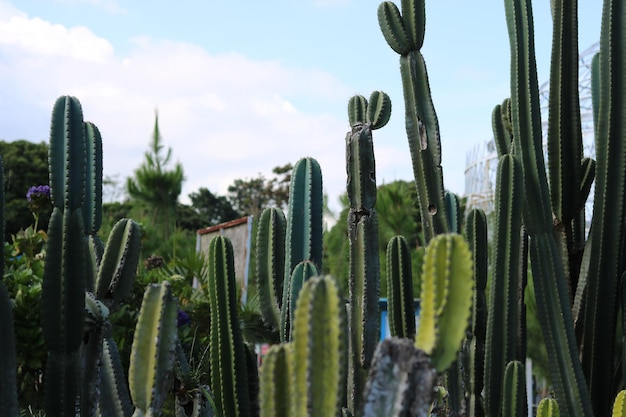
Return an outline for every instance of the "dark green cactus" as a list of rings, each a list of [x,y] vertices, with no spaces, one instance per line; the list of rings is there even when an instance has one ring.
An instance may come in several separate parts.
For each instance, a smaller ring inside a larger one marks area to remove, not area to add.
[[[559,248],[552,233],[553,223],[542,146],[538,82],[534,54],[532,11],[530,2],[525,0],[516,1],[506,0],[505,5],[511,48],[511,114],[515,153],[521,163],[525,187],[524,226],[530,237],[530,252],[538,314],[544,335],[551,368],[551,373],[557,396],[564,413],[569,416],[592,416],[591,403],[587,394],[587,389],[576,347],[566,279]],[[604,352],[599,356],[611,357]],[[610,344],[602,344],[609,349]]]
[[[370,96],[369,103],[362,95],[357,95],[350,98],[348,106],[349,123],[352,128],[358,123],[369,123],[372,130],[378,129],[384,127],[389,121],[391,114],[391,101],[389,97],[386,93],[379,91],[373,91]]]
[[[135,409],[134,416],[141,416],[160,415],[162,406],[170,386],[173,373],[177,332],[177,300],[173,297],[169,283],[166,281],[161,285],[152,284],[147,287],[143,299],[138,319],[132,346],[128,377],[131,396]]]
[[[276,330],[280,328],[280,313],[282,305],[282,298],[285,266],[285,249],[286,219],[282,211],[278,208],[267,208],[262,213],[258,221],[256,253],[256,273],[259,296],[261,300],[261,313],[266,324]]]
[[[405,103],[405,121],[418,197],[424,234],[427,242],[437,234],[449,232],[444,201],[443,173],[441,165],[441,147],[438,122],[431,96],[425,62],[420,52],[423,43],[425,27],[425,11],[424,0],[403,0],[401,14],[395,4],[389,1],[382,2],[378,9],[378,19],[381,30],[390,47],[400,55],[400,65]]]
[[[372,135],[370,125],[357,123],[346,137],[347,185],[348,200],[350,206],[348,216],[348,233],[350,245],[349,282],[349,326],[350,342],[348,387],[348,410],[354,415],[360,415],[362,407],[362,397],[368,370],[379,338],[380,322],[378,303],[380,283],[380,266],[378,242],[378,229],[377,214],[374,208],[376,201],[376,179]]]
[[[501,405],[503,382],[506,364],[515,360],[525,360],[525,352],[520,352],[519,329],[521,325],[521,318],[518,310],[519,286],[520,236],[522,224],[523,190],[521,167],[513,155],[507,154],[500,158],[496,177],[495,226],[494,238],[497,243],[494,247],[494,259],[492,265],[493,277],[491,281],[487,320],[484,382],[485,394],[485,408],[488,416],[496,416]]]
[[[413,293],[412,276],[412,268],[409,247],[405,238],[401,236],[395,236],[390,241],[387,247],[387,260],[386,264],[387,268],[387,289],[388,307],[387,307],[390,332],[392,336],[403,338],[413,338],[416,332],[415,319],[415,309]]]
[[[514,417],[524,417],[528,416],[524,366],[521,362],[515,360],[510,362],[506,366],[503,381],[501,408],[501,416]]]
[[[211,317],[210,343],[211,389],[215,396],[216,413],[218,417],[245,417],[250,416],[251,405],[248,390],[246,358],[245,348],[239,325],[237,310],[235,273],[234,268],[234,257],[232,245],[229,239],[223,236],[216,236],[210,243],[208,254],[209,269],[208,274],[208,286]]]

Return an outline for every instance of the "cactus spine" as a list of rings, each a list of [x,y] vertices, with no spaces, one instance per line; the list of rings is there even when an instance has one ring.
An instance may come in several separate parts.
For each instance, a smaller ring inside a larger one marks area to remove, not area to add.
[[[238,321],[233,249],[230,240],[223,236],[216,236],[210,243],[208,255],[209,269],[208,276],[209,300],[211,316],[210,343],[211,389],[215,396],[215,403],[218,417],[232,416],[237,417],[246,417],[251,415],[247,377],[245,348]]]

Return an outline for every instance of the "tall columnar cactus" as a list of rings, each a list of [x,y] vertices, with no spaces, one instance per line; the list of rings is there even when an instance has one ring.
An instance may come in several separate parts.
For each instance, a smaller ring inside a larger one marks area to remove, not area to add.
[[[624,224],[626,213],[626,121],[626,95],[623,90],[626,83],[626,51],[623,46],[626,39],[626,23],[623,15],[624,5],[621,1],[606,0],[603,7],[598,74],[598,112],[596,130],[596,178],[592,226],[590,234],[590,256],[587,283],[587,293],[584,319],[582,361],[596,415],[605,415],[616,390],[607,372],[612,367],[615,342],[615,324],[618,308],[617,298],[620,277],[626,268],[624,229],[617,226]]]
[[[48,416],[73,415],[80,392],[80,349],[83,338],[85,303],[85,278],[87,270],[87,254],[82,207],[85,191],[85,144],[83,130],[82,110],[79,101],[72,97],[61,97],[55,104],[52,117],[50,144],[50,180],[53,211],[49,224],[42,296],[42,319],[44,339],[49,353],[47,362],[46,375],[47,381],[56,381],[45,385],[46,411]]]
[[[484,416],[484,408],[482,399],[484,372],[484,356],[486,340],[487,309],[486,292],[488,270],[487,217],[482,209],[471,209],[468,215],[466,223],[466,236],[472,256],[475,282],[472,312],[471,337],[466,343],[465,355],[466,371],[466,385],[468,392],[468,414],[472,417]]]
[[[210,243],[208,254],[209,269],[208,274],[208,286],[211,317],[210,341],[211,389],[215,396],[216,413],[218,417],[246,417],[251,415],[251,409],[248,386],[245,348],[239,324],[237,311],[236,290],[233,247],[229,239],[223,236],[216,236]]]
[[[378,19],[381,30],[389,46],[400,55],[400,64],[405,104],[405,121],[422,221],[426,242],[438,234],[449,231],[444,200],[443,172],[441,165],[441,147],[438,121],[430,93],[429,85],[425,62],[420,50],[423,44],[425,29],[425,9],[424,0],[402,0],[402,13],[392,1],[382,2],[378,9]]]
[[[415,322],[415,311],[412,280],[412,268],[409,247],[405,238],[401,236],[395,236],[390,241],[387,247],[387,260],[386,264],[387,268],[387,277],[388,319],[391,336],[403,338],[414,338],[416,329]]]
[[[379,338],[380,324],[378,305],[380,282],[380,266],[378,242],[378,222],[375,208],[377,187],[372,135],[372,130],[384,126],[389,119],[389,114],[378,116],[371,116],[370,108],[390,113],[391,105],[384,105],[390,100],[385,93],[373,93],[369,102],[359,96],[354,97],[349,101],[348,111],[352,130],[346,136],[347,191],[349,204],[348,223],[348,233],[350,245],[349,284],[349,326],[350,342],[348,388],[348,409],[354,415],[359,415],[362,408],[362,396],[369,367]],[[377,123],[380,119],[385,123]]]
[[[555,399],[551,398],[544,398],[538,404],[536,416],[539,417],[560,417],[559,406],[558,408],[558,403]]]
[[[422,277],[421,310],[419,325],[415,341],[418,348],[430,355],[434,367],[440,372],[444,371],[455,361],[469,323],[471,311],[473,292],[473,270],[471,256],[467,243],[462,236],[455,234],[444,234],[432,239],[427,248],[424,260]]]
[[[495,241],[492,268],[493,273],[491,282],[488,308],[485,359],[485,407],[488,415],[496,416],[500,407],[506,365],[511,361],[516,360],[523,361],[526,353],[521,350],[522,343],[518,340],[521,318],[518,311],[519,285],[520,235],[522,224],[523,186],[521,168],[514,155],[506,154],[500,158],[496,176]]]
[[[538,84],[534,53],[532,10],[530,2],[525,0],[505,0],[505,6],[511,49],[511,115],[515,153],[520,158],[524,179],[526,203],[524,207],[524,225],[530,237],[530,252],[538,314],[545,339],[555,391],[564,414],[571,416],[588,416],[593,414],[575,341],[568,289],[560,251],[553,234],[553,223],[542,146]],[[611,350],[610,343],[603,343],[604,348]],[[588,295],[592,300],[595,296],[591,291]],[[606,357],[613,356],[604,352],[601,356]]]
[[[261,368],[260,395],[259,399],[260,403],[260,417],[291,417],[292,413],[294,397],[293,392],[294,385],[292,382],[293,371],[291,368],[295,365],[292,359],[292,355],[293,344],[287,343],[272,346],[266,354]]]
[[[169,283],[165,282],[159,285],[151,284],[146,288],[133,340],[128,378],[131,397],[135,407],[134,417],[160,415],[162,406],[170,386],[173,373],[177,332],[177,300],[173,297]]]

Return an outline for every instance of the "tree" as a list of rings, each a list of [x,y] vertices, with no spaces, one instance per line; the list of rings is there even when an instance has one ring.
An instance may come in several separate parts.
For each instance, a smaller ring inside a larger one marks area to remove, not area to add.
[[[161,233],[163,238],[167,239],[174,228],[176,211],[178,198],[181,192],[184,179],[183,169],[181,163],[176,163],[171,171],[167,167],[170,162],[172,153],[169,147],[163,156],[164,148],[159,130],[157,113],[155,117],[155,125],[149,149],[145,154],[144,162],[135,172],[134,178],[127,178],[127,192],[132,202],[146,215],[149,222]]]
[[[11,241],[11,236],[32,224],[34,220],[25,195],[31,186],[48,185],[48,144],[44,142],[34,143],[23,140],[18,140],[11,142],[0,141],[0,154],[3,158],[4,168],[4,178],[6,233],[4,237],[5,241]],[[47,230],[50,210],[46,210],[39,215],[38,229]]]
[[[257,178],[249,179],[236,179],[232,185],[228,187],[228,199],[236,211],[244,215],[249,215],[258,216],[265,207],[273,206],[285,209],[289,195],[289,186],[293,165],[289,163],[287,164],[273,168],[274,177],[268,180],[261,173]]]
[[[192,203],[192,207],[203,223],[203,227],[215,225],[236,219],[240,217],[240,213],[235,210],[229,200],[224,196],[218,196],[212,193],[209,189],[201,187],[197,192],[189,194],[189,197]]]

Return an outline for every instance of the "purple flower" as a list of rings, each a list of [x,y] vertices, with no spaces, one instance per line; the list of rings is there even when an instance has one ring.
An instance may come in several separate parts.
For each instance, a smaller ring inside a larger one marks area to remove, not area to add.
[[[37,186],[33,186],[28,189],[26,196],[28,202],[32,203],[39,199],[46,198],[50,198],[50,187],[47,185],[39,185]]]
[[[177,320],[177,326],[180,327],[188,324],[192,322],[188,314],[184,311],[179,309],[178,311]]]

